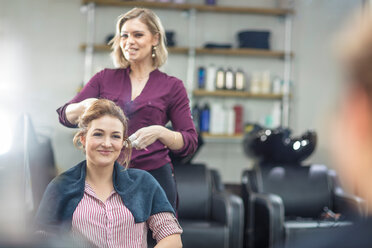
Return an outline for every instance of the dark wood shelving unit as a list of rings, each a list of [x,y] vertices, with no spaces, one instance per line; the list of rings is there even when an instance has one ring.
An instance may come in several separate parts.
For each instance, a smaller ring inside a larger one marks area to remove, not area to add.
[[[109,45],[101,44],[96,44],[94,45],[93,46],[93,50],[96,52],[109,52],[111,51],[111,47]],[[168,51],[171,53],[182,54],[187,54],[189,49],[185,47],[168,47]],[[87,44],[81,44],[80,46],[80,50],[85,50],[87,46]]]
[[[201,90],[194,90],[193,92],[193,96],[198,97],[203,97],[207,96],[214,97],[230,97],[245,98],[258,99],[281,100],[283,96],[282,94],[253,94],[248,92],[242,91],[222,90],[211,91]]]
[[[206,48],[196,48],[195,51],[197,55],[201,55],[205,54],[212,55],[216,55],[239,56],[249,56],[264,57],[279,58],[284,58],[285,54],[283,51],[275,51],[260,49],[235,48],[233,49],[222,49],[212,48],[214,49]],[[168,47],[168,51],[171,53],[180,54],[187,54],[190,48],[184,47]],[[95,44],[93,47],[94,51],[99,52],[107,52],[111,49],[109,45],[101,44]],[[79,48],[84,51],[87,46],[86,44],[81,44]],[[290,55],[293,56],[293,54]]]
[[[195,62],[197,58],[212,56],[250,57],[268,59],[278,59],[283,60],[284,66],[283,75],[285,83],[290,81],[291,61],[294,56],[290,44],[292,16],[295,12],[291,9],[269,8],[262,8],[243,6],[232,6],[210,5],[185,3],[181,4],[171,2],[165,2],[126,0],[81,0],[82,5],[86,5],[82,9],[87,12],[88,25],[92,35],[94,28],[94,9],[100,7],[114,7],[125,8],[142,7],[152,9],[159,9],[173,11],[187,12],[187,15],[190,27],[188,37],[195,38],[195,31],[198,27],[196,20],[196,16],[205,13],[216,14],[259,15],[266,16],[270,18],[278,18],[285,26],[285,40],[283,50],[274,50],[243,48],[227,48],[229,49],[195,47],[195,42],[190,41],[185,45],[181,47],[168,47],[169,54],[180,54],[188,58],[187,71],[187,77],[186,81],[189,85],[189,92],[192,92],[192,96],[196,98],[210,97],[251,99],[274,101],[279,100],[282,104],[282,118],[284,125],[288,124],[290,93],[282,94],[254,94],[249,92],[243,91],[222,90],[210,91],[194,89],[192,83],[194,80]],[[87,68],[92,60],[94,52],[110,53],[111,49],[110,45],[95,43],[94,36],[88,36],[86,43],[81,44],[79,48],[86,53],[86,61]],[[235,142],[242,138],[242,135],[218,135],[204,134],[203,136],[211,140],[230,139]],[[86,71],[92,70],[88,68]]]
[[[267,8],[242,7],[238,6],[227,6],[211,5],[191,4],[183,3],[185,4],[167,3],[157,2],[135,1],[113,0],[82,0],[82,4],[94,3],[94,4],[102,6],[110,6],[133,7],[141,7],[161,9],[165,9],[188,10],[195,9],[196,11],[205,12],[233,13],[250,14],[267,15],[278,16],[282,16],[293,13],[293,10],[289,9]]]
[[[207,133],[203,133],[201,134],[203,138],[210,139],[241,139],[243,138],[243,134],[235,134],[231,135],[225,134],[213,134]]]

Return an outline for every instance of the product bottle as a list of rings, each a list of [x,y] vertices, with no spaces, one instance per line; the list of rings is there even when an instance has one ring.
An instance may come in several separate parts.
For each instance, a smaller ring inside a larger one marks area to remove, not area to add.
[[[225,70],[224,72],[223,68],[219,68],[216,73],[216,87],[215,85],[216,90],[223,90],[225,87]]]
[[[234,82],[234,74],[231,68],[229,68],[226,70],[225,77],[225,88],[228,90],[233,90],[235,89]]]
[[[254,94],[258,94],[261,93],[261,89],[260,84],[261,84],[260,73],[256,71],[252,73],[252,76],[250,88],[250,92]]]
[[[238,69],[235,74],[235,89],[239,91],[244,91],[246,86],[246,82],[244,72],[240,69]]]
[[[240,105],[236,105],[234,106],[235,118],[235,134],[242,134],[243,132],[243,107]]]
[[[224,109],[222,105],[222,104],[215,102],[211,102],[210,107],[210,120],[209,125],[210,123],[209,129],[209,133],[212,134],[224,134],[224,129],[226,118]]]
[[[201,112],[201,120],[200,131],[208,133],[209,132],[210,122],[210,108],[208,104],[206,103]]]
[[[274,81],[273,79],[272,93],[275,94],[279,94],[283,93],[281,91],[281,79],[279,77],[275,77]]]
[[[199,67],[198,72],[198,88],[200,89],[204,89],[205,87],[205,81],[206,71],[204,67]]]
[[[226,131],[225,133],[229,135],[233,135],[235,132],[235,110],[234,112],[233,108],[230,107],[226,109],[226,117],[227,121],[226,126]]]
[[[262,74],[261,91],[261,93],[265,94],[269,94],[271,90],[271,80],[270,71],[264,71]]]
[[[216,71],[216,67],[212,64],[208,66],[206,76],[206,90],[209,91],[214,91],[215,89]]]
[[[200,124],[201,110],[198,105],[199,104],[195,104],[192,109],[192,116],[195,127],[197,132],[200,132]]]

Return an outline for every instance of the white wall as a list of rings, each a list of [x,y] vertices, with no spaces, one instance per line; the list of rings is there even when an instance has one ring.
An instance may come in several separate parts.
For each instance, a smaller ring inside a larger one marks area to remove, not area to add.
[[[0,77],[1,90],[0,95],[1,102],[0,111],[6,110],[12,114],[11,119],[15,119],[23,112],[28,113],[31,117],[37,130],[53,138],[55,154],[58,165],[65,168],[81,159],[80,152],[72,147],[72,131],[59,125],[55,109],[72,97],[83,78],[83,54],[79,51],[78,46],[85,38],[85,18],[80,12],[80,1],[72,0],[37,0],[33,1],[21,0],[8,1],[2,0],[0,6],[0,66],[1,70]]]
[[[0,113],[12,113],[14,120],[19,113],[25,112],[30,114],[38,131],[52,137],[57,165],[63,170],[70,167],[83,158],[82,154],[72,146],[73,130],[63,127],[58,123],[56,109],[75,95],[77,89],[83,78],[84,60],[83,54],[78,48],[80,43],[85,42],[86,28],[86,16],[80,12],[80,1],[76,0],[0,0]],[[330,49],[331,37],[354,7],[362,1],[338,0],[296,0],[295,7],[293,41],[295,57],[294,64],[294,96],[291,123],[295,136],[310,128],[318,130],[320,143],[311,161],[328,164],[326,130],[325,120],[340,88],[339,81],[339,73],[331,56]],[[236,31],[240,28],[251,28],[260,24],[273,30],[275,40],[273,47],[279,49],[283,43],[280,21],[272,17],[264,18],[257,16],[248,17],[239,15],[234,17],[224,14],[219,15],[208,13],[199,18],[200,28],[197,43],[201,45],[203,40],[216,39],[222,42],[229,42]],[[250,161],[244,156],[239,141],[206,143],[196,159],[220,170],[223,180],[227,182],[239,182],[241,170],[249,165]],[[258,59],[230,58],[222,56],[218,58],[199,58],[198,63],[207,63],[211,59],[223,65],[244,65],[247,70],[266,67],[266,63],[270,63],[274,71],[282,71],[282,62]],[[97,11],[97,27],[96,40],[102,42],[107,34],[113,32],[116,17],[127,9],[103,8]],[[163,21],[166,28],[176,30],[181,24],[181,30],[187,29],[187,20],[185,15],[162,10],[157,12]],[[188,63],[183,55],[171,55],[168,64],[164,67],[165,71],[186,80],[186,73],[182,65]],[[275,0],[233,0],[220,0],[219,4],[265,7],[275,7]],[[106,53],[95,56],[95,71],[104,66],[113,67]],[[179,43],[184,42],[187,38],[187,32],[177,32]],[[213,24],[219,29],[207,29]],[[251,119],[257,119],[257,114]],[[179,20],[180,24],[173,20]]]
[[[332,47],[335,40],[334,35],[340,30],[347,20],[348,16],[362,5],[362,1],[338,0],[302,0],[296,2],[296,8],[294,36],[294,49],[296,54],[294,67],[295,71],[294,75],[295,81],[293,108],[294,115],[293,124],[294,130],[297,135],[308,129],[312,129],[317,130],[319,141],[315,154],[310,158],[310,162],[319,163],[324,163],[330,167],[334,166],[328,156],[329,149],[328,130],[332,128],[331,115],[335,109],[337,102],[337,98],[342,87],[341,73],[339,68],[335,59],[335,53]]]

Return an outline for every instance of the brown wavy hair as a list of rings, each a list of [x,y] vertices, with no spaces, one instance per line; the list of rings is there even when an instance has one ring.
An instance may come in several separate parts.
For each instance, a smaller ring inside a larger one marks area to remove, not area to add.
[[[76,147],[85,151],[84,147],[80,140],[82,136],[83,138],[87,133],[89,125],[92,121],[100,118],[104,116],[110,116],[118,119],[123,125],[123,139],[124,145],[118,158],[117,161],[126,168],[128,168],[130,161],[132,151],[132,147],[131,143],[128,138],[128,124],[127,119],[121,108],[111,101],[106,99],[99,99],[94,102],[85,112],[79,119],[78,123],[80,130],[74,135],[73,142]]]

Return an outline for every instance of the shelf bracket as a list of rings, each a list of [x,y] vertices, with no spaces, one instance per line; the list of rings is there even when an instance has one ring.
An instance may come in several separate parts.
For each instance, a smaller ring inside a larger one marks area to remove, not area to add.
[[[188,31],[189,35],[188,43],[189,41],[188,58],[187,79],[187,83],[186,87],[189,97],[191,94],[192,90],[194,87],[193,83],[195,78],[194,74],[195,62],[196,46],[195,42],[196,36],[196,10],[197,9],[193,8],[189,10],[189,24]]]
[[[290,112],[290,91],[292,90],[291,79],[291,68],[292,64],[291,49],[292,43],[291,45],[292,29],[292,15],[288,14],[285,18],[285,50],[284,48],[285,53],[284,60],[284,89],[282,101],[282,126],[287,127],[289,126]]]
[[[84,69],[84,85],[88,82],[92,75],[93,67],[93,58],[94,48],[95,26],[95,3],[91,2],[81,8],[81,11],[86,13],[87,17],[87,24],[86,45],[85,50]]]

